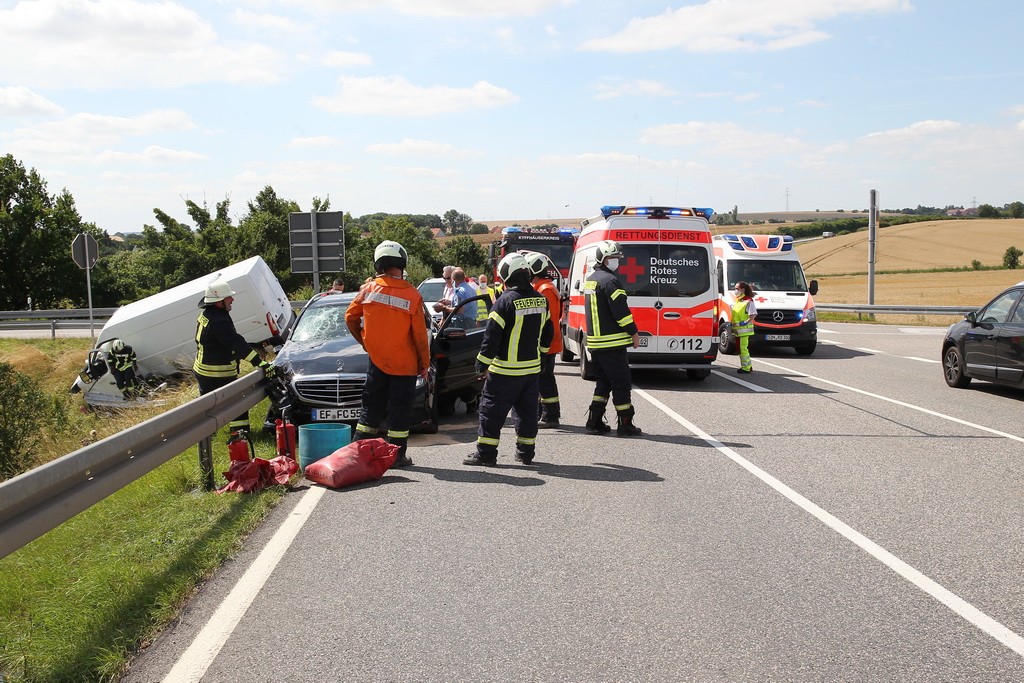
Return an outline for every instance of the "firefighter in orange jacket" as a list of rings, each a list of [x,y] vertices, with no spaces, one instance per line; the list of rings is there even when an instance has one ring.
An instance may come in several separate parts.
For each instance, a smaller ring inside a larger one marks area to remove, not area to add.
[[[552,271],[557,274],[557,269],[548,257],[542,253],[534,252],[525,255],[531,271],[533,288],[547,299],[549,315],[554,328],[554,335],[547,353],[542,356],[540,373],[538,379],[541,412],[539,420],[539,428],[558,428],[560,419],[560,406],[558,390],[554,372],[556,355],[562,351],[563,346],[560,332],[561,308],[561,298],[557,288],[551,279]]]
[[[406,250],[396,241],[384,241],[379,244],[374,253],[374,268],[378,276],[364,285],[346,311],[345,324],[369,355],[369,365],[362,395],[362,408],[355,435],[355,440],[375,437],[380,426],[386,420],[388,441],[401,447],[393,467],[407,467],[413,464],[406,451],[417,377],[426,378],[429,365],[429,350],[423,302],[418,290],[401,277],[408,259]]]

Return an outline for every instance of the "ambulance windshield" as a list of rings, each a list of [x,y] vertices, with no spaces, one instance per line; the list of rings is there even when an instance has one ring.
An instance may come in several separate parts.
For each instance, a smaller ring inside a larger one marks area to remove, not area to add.
[[[696,296],[707,292],[711,286],[708,249],[701,245],[638,243],[622,245],[624,256],[616,273],[628,296],[676,297],[681,296]]]
[[[807,287],[803,272],[799,263],[795,261],[742,260],[730,262],[728,266],[728,288],[733,288],[738,281],[747,281],[755,291],[783,291],[806,292]]]

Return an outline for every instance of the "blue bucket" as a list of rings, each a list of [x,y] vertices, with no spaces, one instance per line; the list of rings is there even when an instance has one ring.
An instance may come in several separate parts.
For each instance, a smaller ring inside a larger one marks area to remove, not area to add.
[[[338,423],[312,423],[298,427],[298,453],[300,469],[304,471],[307,466],[333,453],[340,448],[350,443],[351,439],[351,428],[348,424]]]

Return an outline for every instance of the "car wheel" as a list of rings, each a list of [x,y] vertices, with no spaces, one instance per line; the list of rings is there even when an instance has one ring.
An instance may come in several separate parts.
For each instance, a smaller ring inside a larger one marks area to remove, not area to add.
[[[732,337],[729,324],[723,321],[720,323],[719,340],[719,349],[722,354],[729,355],[735,355],[737,352],[737,346],[734,339]]]
[[[705,370],[701,369],[687,369],[686,371],[687,379],[697,381],[702,381],[709,377],[711,373],[710,369]]]
[[[813,354],[816,348],[816,341],[809,342],[811,343],[796,346],[794,347],[797,354],[803,356],[808,356]]]
[[[944,378],[948,386],[955,388],[966,388],[970,383],[972,378],[965,374],[965,370],[963,357],[959,349],[956,345],[951,345],[945,351],[943,355],[943,366]]]
[[[590,358],[586,345],[586,339],[581,340],[580,359],[580,370],[581,378],[588,381],[595,381],[596,379],[592,366],[592,361]]]

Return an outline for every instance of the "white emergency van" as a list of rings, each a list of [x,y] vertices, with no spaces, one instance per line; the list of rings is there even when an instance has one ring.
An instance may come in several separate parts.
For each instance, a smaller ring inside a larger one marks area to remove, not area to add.
[[[816,318],[813,296],[818,290],[818,283],[814,280],[807,282],[791,235],[766,235],[724,234],[714,236],[713,243],[719,287],[723,293],[719,309],[720,349],[722,353],[736,354],[736,341],[730,331],[730,311],[735,299],[733,292],[736,282],[745,281],[752,286],[757,311],[751,347],[780,346],[793,347],[799,355],[811,355],[816,347]]]
[[[633,317],[639,331],[639,348],[628,348],[628,359],[632,368],[667,369],[684,369],[690,379],[702,380],[709,375],[718,350],[717,325],[718,286],[715,277],[709,222],[713,209],[690,208],[604,206],[600,215],[583,221],[570,267],[568,281],[568,303],[562,326],[564,345],[562,360],[580,359],[581,375],[586,379],[592,379],[587,348],[583,285],[594,264],[597,242],[610,239],[619,243],[624,255],[616,272],[626,292]]]

